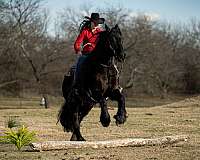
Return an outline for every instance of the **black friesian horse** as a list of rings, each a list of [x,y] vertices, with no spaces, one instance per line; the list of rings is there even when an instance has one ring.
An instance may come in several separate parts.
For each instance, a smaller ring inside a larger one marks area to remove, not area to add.
[[[116,100],[118,103],[118,111],[114,117],[116,120],[116,124],[123,124],[126,120],[125,98],[123,94],[117,89],[110,87],[109,82],[109,77],[110,61],[113,57],[120,62],[124,61],[125,55],[123,51],[121,32],[117,24],[110,31],[106,31],[99,33],[99,40],[94,50],[88,56],[82,64],[81,63],[79,74],[79,87],[78,92],[73,83],[73,76],[64,79],[63,84],[63,95],[65,99],[65,103],[61,108],[58,115],[58,120],[64,128],[65,131],[73,133],[70,140],[75,141],[81,141],[85,140],[82,136],[80,130],[80,124],[83,118],[86,116],[96,103],[100,103],[101,110],[100,121],[104,127],[108,127],[110,123],[110,117],[107,106],[106,99],[108,97],[112,100]],[[88,96],[88,90],[91,96]]]

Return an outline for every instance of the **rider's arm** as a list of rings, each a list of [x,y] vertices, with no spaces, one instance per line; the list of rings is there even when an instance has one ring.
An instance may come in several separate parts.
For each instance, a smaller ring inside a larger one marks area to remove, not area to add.
[[[81,45],[84,39],[86,34],[86,30],[83,30],[78,36],[74,44],[74,49],[77,54],[79,54],[81,51]]]

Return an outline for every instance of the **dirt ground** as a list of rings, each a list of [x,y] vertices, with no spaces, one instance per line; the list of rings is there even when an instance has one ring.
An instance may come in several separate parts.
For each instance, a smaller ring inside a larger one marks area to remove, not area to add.
[[[100,110],[97,105],[84,120],[81,125],[81,130],[84,137],[87,141],[100,140],[107,140],[123,138],[155,138],[172,135],[187,135],[190,137],[189,141],[170,145],[136,147],[123,147],[113,148],[93,149],[89,148],[77,149],[71,149],[56,151],[33,152],[29,146],[26,147],[19,151],[13,145],[0,143],[0,159],[7,160],[37,160],[35,159],[46,160],[109,160],[158,160],[163,159],[168,160],[172,159],[181,160],[196,160],[200,159],[200,96],[186,98],[184,97],[171,99],[161,103],[159,99],[155,99],[140,98],[127,100],[127,109],[129,117],[125,125],[119,127],[115,125],[114,118],[109,127],[105,128],[100,125],[99,118]],[[37,99],[25,100],[19,100],[12,98],[0,98],[0,134],[4,133],[6,122],[9,117],[14,117],[23,124],[25,124],[31,130],[36,131],[37,135],[37,141],[58,140],[69,140],[71,134],[63,132],[61,125],[56,125],[57,119],[57,115],[61,102],[55,103],[48,109],[44,109],[38,105]],[[109,103],[111,118],[116,112],[116,103]]]

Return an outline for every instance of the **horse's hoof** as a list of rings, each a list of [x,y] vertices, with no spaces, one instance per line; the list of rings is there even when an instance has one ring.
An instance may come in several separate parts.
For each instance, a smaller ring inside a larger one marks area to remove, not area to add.
[[[86,141],[83,137],[80,137],[80,139],[79,137],[77,141]]]
[[[107,123],[103,122],[103,124],[101,121],[102,126],[104,127],[108,127],[110,124],[110,122],[105,122]]]
[[[78,141],[77,137],[71,137],[70,141]]]
[[[108,115],[109,116],[105,116],[101,115],[100,117],[100,121],[103,127],[108,127],[110,125],[111,119],[110,121],[110,116]]]
[[[115,115],[114,118],[116,121],[116,125],[118,126],[125,123],[126,119],[126,117],[124,116]]]
[[[69,140],[72,141],[87,141],[82,137],[78,137],[78,138],[75,136],[74,136]]]

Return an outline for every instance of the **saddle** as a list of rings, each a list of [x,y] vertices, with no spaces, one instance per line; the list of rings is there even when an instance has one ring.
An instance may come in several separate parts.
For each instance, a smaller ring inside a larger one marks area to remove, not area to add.
[[[119,71],[116,64],[113,63],[109,66],[105,66],[109,68],[108,71],[107,75],[108,77],[108,84],[109,88],[116,89],[120,89],[120,93],[122,91],[122,87],[120,87],[119,80]],[[75,84],[76,74],[75,75],[76,70],[76,66],[72,66],[69,71],[65,76],[70,78],[72,80],[73,78],[73,82],[71,82],[71,86],[73,84]]]
[[[69,92],[72,88],[74,93],[74,94],[84,98],[88,100],[87,101],[91,102],[91,104],[93,103],[97,103],[97,101],[93,97],[92,92],[90,89],[86,90],[87,89],[81,88],[81,87],[76,81],[76,67],[74,64],[67,73],[64,78],[65,86],[66,87],[61,89],[63,89],[63,94],[66,99],[67,97],[67,96],[66,92]],[[121,93],[122,89],[122,88],[119,84],[119,71],[116,64],[115,64],[113,59],[112,58],[108,66],[106,65],[101,65],[104,67],[108,68],[107,74],[108,80],[108,85],[109,89],[114,90],[118,89]],[[64,95],[65,93],[66,95]]]

